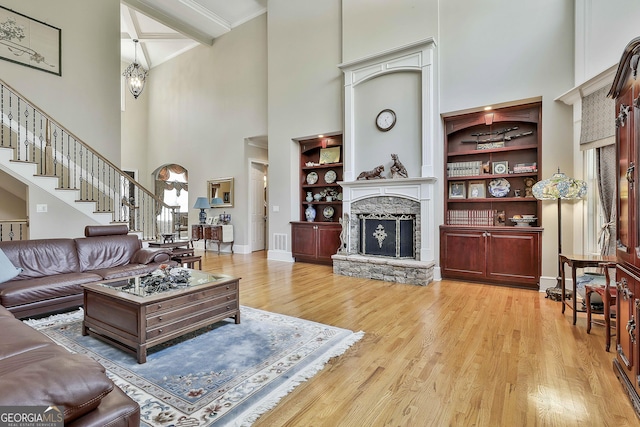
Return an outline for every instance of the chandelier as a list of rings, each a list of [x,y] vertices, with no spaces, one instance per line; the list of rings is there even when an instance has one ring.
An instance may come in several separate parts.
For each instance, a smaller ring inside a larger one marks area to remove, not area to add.
[[[128,66],[122,75],[126,78],[127,85],[131,93],[136,100],[143,91],[148,71],[143,68],[137,61],[137,46],[139,41],[136,39],[132,40],[135,44],[134,62]]]

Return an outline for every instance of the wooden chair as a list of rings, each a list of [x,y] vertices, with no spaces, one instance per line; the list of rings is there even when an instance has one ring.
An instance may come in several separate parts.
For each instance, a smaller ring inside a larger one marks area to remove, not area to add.
[[[599,266],[604,269],[605,281],[604,286],[599,284],[585,285],[585,299],[587,318],[587,333],[590,333],[592,323],[605,326],[605,337],[606,341],[605,348],[608,353],[610,346],[611,337],[615,335],[616,322],[614,316],[614,321],[612,325],[612,313],[611,308],[615,312],[617,293],[617,289],[615,286],[611,287],[609,269],[615,268],[615,264],[611,263],[603,263]],[[601,296],[603,303],[603,319],[593,319],[592,317],[591,294],[595,293]],[[612,335],[612,329],[614,329],[614,333]]]

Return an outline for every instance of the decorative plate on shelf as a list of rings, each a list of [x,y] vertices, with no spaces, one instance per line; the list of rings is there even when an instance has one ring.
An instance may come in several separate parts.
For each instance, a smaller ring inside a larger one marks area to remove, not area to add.
[[[335,171],[334,170],[330,170],[326,172],[324,176],[324,179],[327,184],[331,184],[335,182],[337,177],[337,175]]]
[[[330,219],[333,217],[334,213],[334,208],[331,206],[326,206],[323,211],[323,215],[326,219]]]
[[[509,181],[503,178],[497,178],[499,179],[494,179],[489,182],[488,186],[488,190],[491,195],[495,197],[506,197],[510,190],[510,185]]]
[[[306,179],[307,183],[311,185],[316,183],[318,180],[318,174],[315,172],[310,172],[306,177]]]

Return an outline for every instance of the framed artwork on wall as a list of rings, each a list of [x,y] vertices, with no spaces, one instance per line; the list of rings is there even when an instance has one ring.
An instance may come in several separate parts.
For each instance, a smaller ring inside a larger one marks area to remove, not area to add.
[[[57,28],[45,23],[1,6],[0,7],[0,28],[2,28],[2,36],[0,40],[0,59],[12,62],[61,76],[61,29]]]

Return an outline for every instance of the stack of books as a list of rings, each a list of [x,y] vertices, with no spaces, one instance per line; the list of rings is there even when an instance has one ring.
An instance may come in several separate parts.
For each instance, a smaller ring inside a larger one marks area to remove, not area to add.
[[[469,162],[459,162],[447,163],[447,177],[473,176],[481,175],[482,165],[481,161],[471,161]]]
[[[496,210],[449,210],[447,213],[447,225],[459,225],[482,226],[494,226],[494,219],[497,213]]]
[[[513,173],[536,173],[537,171],[537,164],[538,163],[535,162],[531,163],[519,163],[514,165],[513,168]]]

